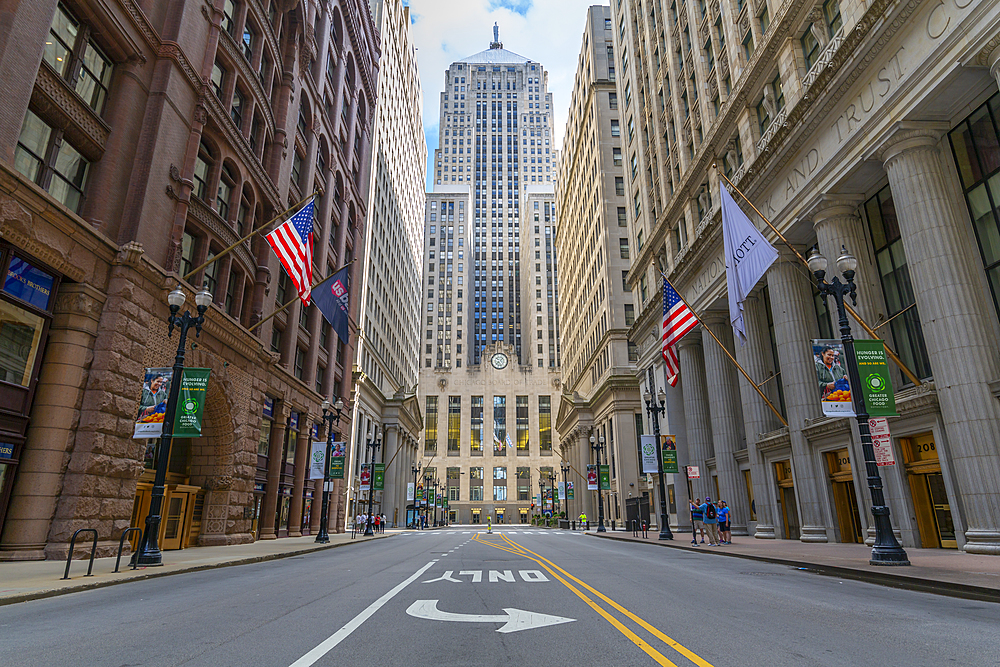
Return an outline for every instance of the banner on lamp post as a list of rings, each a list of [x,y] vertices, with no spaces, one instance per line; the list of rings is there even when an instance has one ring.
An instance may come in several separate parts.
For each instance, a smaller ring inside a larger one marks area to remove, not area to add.
[[[679,471],[677,459],[676,440],[675,436],[671,435],[661,435],[661,449],[663,473],[678,473]]]
[[[570,481],[566,481],[566,488],[567,500],[571,500],[575,499],[574,496],[574,482]]]
[[[855,416],[852,400],[853,389],[850,385],[847,358],[842,341],[834,339],[814,339],[811,344],[816,372],[817,388],[820,396],[823,414],[827,416],[840,417],[848,417]]]
[[[599,490],[611,490],[610,479],[610,466],[607,464],[601,464],[599,467]]]
[[[173,437],[200,437],[204,404],[211,370],[207,368],[187,368],[182,371],[180,390],[174,422]]]
[[[162,434],[162,429],[173,372],[171,368],[146,368],[141,393],[140,405],[135,420],[133,438],[159,438]]]
[[[330,464],[329,475],[330,479],[344,479],[344,474],[346,458],[346,447],[347,443],[342,441],[333,442],[332,454],[330,460]]]
[[[651,473],[655,474],[659,472],[657,464],[655,436],[651,435],[642,435],[640,442],[640,455],[642,467],[641,473]]]
[[[558,498],[561,502],[566,500],[566,490],[564,482],[557,482],[558,489],[557,487]]]
[[[371,464],[365,463],[361,465],[359,481],[359,490],[362,492],[366,492],[371,490]]]
[[[593,464],[587,464],[587,476],[588,490],[598,490],[598,474],[597,465]]]
[[[414,501],[414,483],[408,481],[407,486],[406,497],[406,501],[410,502]]]
[[[373,490],[380,491],[384,490],[384,485],[385,463],[375,463],[373,471]]]
[[[327,442],[313,441],[311,445],[309,475],[308,479],[312,480],[323,479],[326,459],[326,452]]]
[[[854,345],[861,385],[860,390],[864,401],[865,411],[869,416],[876,417],[897,416],[893,389],[887,363],[884,342],[880,340],[855,340]]]

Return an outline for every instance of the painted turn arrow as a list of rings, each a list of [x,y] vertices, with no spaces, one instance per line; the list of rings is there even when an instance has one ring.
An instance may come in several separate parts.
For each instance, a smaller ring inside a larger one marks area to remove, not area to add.
[[[441,611],[437,609],[438,600],[416,600],[406,611],[407,615],[428,620],[460,622],[505,623],[497,632],[508,633],[576,621],[572,619],[526,611],[513,608],[504,608],[505,615],[494,615],[460,614]]]

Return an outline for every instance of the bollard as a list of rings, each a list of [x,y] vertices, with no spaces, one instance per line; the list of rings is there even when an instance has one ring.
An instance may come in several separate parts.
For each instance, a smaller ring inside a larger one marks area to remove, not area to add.
[[[84,576],[93,576],[92,571],[98,537],[97,529],[87,528],[82,528],[75,531],[71,539],[64,575],[61,580],[69,580],[69,575],[70,567],[77,537],[82,532],[88,532],[93,533],[93,540],[87,575]]]
[[[141,534],[143,530],[134,526],[123,531],[120,540],[119,548],[116,560],[116,565],[113,573],[119,573],[120,562],[123,550],[124,542],[128,535],[134,532],[140,532],[140,545],[142,541]],[[137,566],[136,562],[137,560],[138,551],[134,551],[130,561],[133,571]]]

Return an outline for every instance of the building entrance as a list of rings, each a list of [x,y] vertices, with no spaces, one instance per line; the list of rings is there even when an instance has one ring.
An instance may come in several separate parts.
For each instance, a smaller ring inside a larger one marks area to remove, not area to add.
[[[472,524],[481,524],[481,509],[472,509],[471,512],[472,520]]]
[[[520,524],[527,524],[528,522],[529,510],[522,507],[519,511]]]
[[[778,492],[777,496],[783,522],[784,534],[785,539],[798,540],[800,536],[799,522],[790,462],[787,460],[774,463]]]
[[[925,548],[957,548],[956,534],[937,451],[932,433],[924,433],[908,438],[901,438],[904,461],[921,539],[921,546]]]
[[[505,511],[505,510],[500,509],[496,511],[496,524],[500,524],[504,523]]]
[[[864,539],[853,478],[849,449],[846,448],[832,452],[826,452],[828,471],[833,493],[836,514],[838,522],[841,542],[850,543],[862,543]]]

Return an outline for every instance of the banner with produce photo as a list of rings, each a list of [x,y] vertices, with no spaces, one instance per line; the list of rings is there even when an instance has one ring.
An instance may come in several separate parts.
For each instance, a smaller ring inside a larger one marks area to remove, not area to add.
[[[813,339],[812,350],[814,360],[818,393],[820,397],[824,416],[850,417],[855,415],[852,405],[852,399],[848,373],[847,358],[841,341],[832,339]]]

